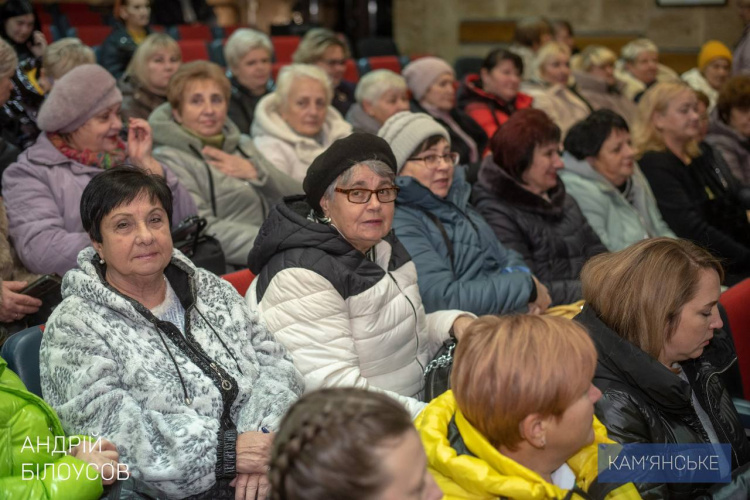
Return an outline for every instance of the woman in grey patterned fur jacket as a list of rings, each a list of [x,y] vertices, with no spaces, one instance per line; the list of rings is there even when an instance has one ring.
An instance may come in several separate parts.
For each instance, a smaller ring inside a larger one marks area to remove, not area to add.
[[[82,222],[94,245],[78,254],[79,269],[68,271],[63,282],[63,301],[50,318],[43,338],[40,359],[43,397],[57,410],[66,432],[103,436],[118,445],[120,463],[127,464],[133,477],[171,498],[234,498],[235,489],[262,492],[268,486],[265,478],[273,433],[285,411],[303,390],[303,381],[283,346],[277,342],[228,282],[195,266],[183,255],[172,248],[168,220],[171,216],[171,193],[162,179],[130,167],[116,167],[92,179],[84,192],[81,204]]]

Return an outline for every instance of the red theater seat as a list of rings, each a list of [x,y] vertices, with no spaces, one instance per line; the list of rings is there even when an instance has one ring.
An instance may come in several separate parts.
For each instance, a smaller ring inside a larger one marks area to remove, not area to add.
[[[179,40],[177,41],[182,53],[182,62],[189,62],[199,60],[208,60],[210,59],[208,50],[205,41],[201,40]]]
[[[112,31],[112,27],[108,26],[78,26],[69,30],[68,35],[79,38],[84,44],[92,47],[101,45]]]
[[[256,276],[248,269],[241,270],[221,276],[222,278],[231,283],[240,295],[244,296],[253,280]]]
[[[274,50],[275,61],[279,63],[292,63],[292,56],[298,47],[300,40],[300,36],[272,36],[271,39]]]

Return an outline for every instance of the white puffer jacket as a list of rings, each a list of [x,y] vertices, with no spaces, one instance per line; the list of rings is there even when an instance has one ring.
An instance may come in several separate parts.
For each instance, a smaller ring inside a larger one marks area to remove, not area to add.
[[[294,362],[305,378],[306,390],[338,386],[351,386],[384,391],[403,403],[414,418],[425,405],[419,401],[423,387],[424,366],[448,337],[452,324],[462,311],[451,310],[426,314],[419,294],[416,269],[407,252],[394,236],[389,236],[374,247],[375,259],[371,261],[353,247],[331,226],[307,220],[304,215],[311,209],[300,197],[294,197],[275,207],[261,230],[249,259],[252,271],[258,275],[245,296],[251,309],[257,309],[268,327],[292,354]]]
[[[338,139],[349,136],[352,132],[352,128],[335,108],[329,106],[323,127],[317,139],[297,134],[283,119],[279,113],[278,94],[274,92],[263,97],[258,103],[251,128],[251,133],[256,147],[276,168],[300,182],[304,180],[308,168],[314,159]]]

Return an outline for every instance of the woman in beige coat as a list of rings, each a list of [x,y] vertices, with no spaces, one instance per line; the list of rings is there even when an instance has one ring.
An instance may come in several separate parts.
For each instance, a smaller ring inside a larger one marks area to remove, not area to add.
[[[276,90],[272,93],[263,97],[257,105],[251,131],[257,147],[275,167],[300,182],[304,179],[309,166],[316,157],[325,150],[336,140],[351,135],[352,127],[331,104],[332,90],[329,78],[323,70],[315,66],[304,64],[293,64],[283,68],[279,73]]]
[[[535,76],[533,80],[522,85],[521,91],[533,97],[533,107],[544,111],[560,128],[564,137],[569,129],[577,122],[586,118],[592,110],[591,106],[577,92],[574,88],[569,86],[570,72],[570,51],[568,47],[558,42],[548,42],[538,52],[534,60],[532,71]]]

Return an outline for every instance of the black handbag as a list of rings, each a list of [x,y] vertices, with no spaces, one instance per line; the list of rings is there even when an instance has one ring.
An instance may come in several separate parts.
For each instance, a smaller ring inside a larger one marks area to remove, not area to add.
[[[425,386],[424,401],[428,402],[450,389],[450,380],[453,364],[453,357],[455,348],[457,344],[456,340],[451,337],[445,341],[438,351],[435,356],[426,366],[424,371],[425,381]]]
[[[220,243],[217,239],[204,233],[207,222],[205,218],[194,215],[186,218],[172,232],[173,246],[187,256],[197,266],[219,275],[225,274],[226,270],[225,256]]]

